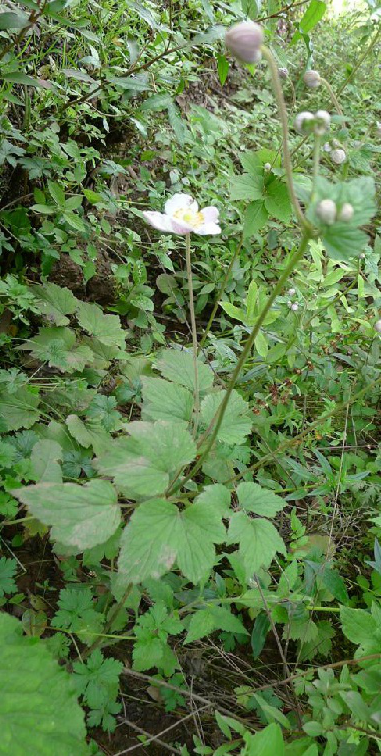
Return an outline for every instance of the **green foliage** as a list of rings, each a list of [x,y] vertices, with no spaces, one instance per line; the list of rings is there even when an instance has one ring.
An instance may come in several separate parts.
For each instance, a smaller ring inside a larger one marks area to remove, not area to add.
[[[89,732],[97,741],[100,727],[109,734],[109,752],[124,750],[119,686],[144,718],[145,692],[154,699],[158,733],[162,731],[161,706],[196,730],[192,754],[327,756],[372,753],[380,747],[381,609],[379,402],[380,340],[380,228],[376,192],[379,181],[378,68],[377,2],[335,20],[332,4],[317,0],[285,7],[281,0],[226,2],[195,0],[186,4],[103,0],[99,3],[26,1],[0,11],[1,230],[0,331],[3,359],[0,371],[0,599],[4,676],[2,753],[81,754],[99,752],[95,740],[86,746],[83,707]],[[320,139],[289,129],[290,167],[283,152],[283,140],[264,53],[260,64],[238,69],[222,42],[226,28],[243,18],[263,20],[266,42],[283,74],[281,84],[290,122],[299,111],[330,109],[330,133]],[[191,260],[198,343],[197,356],[193,351],[183,236],[160,233],[142,222],[142,210],[161,210],[171,195],[185,192],[220,211],[221,236],[191,235]],[[188,753],[180,727],[163,735],[184,756]],[[316,68],[324,79],[317,89],[303,88],[303,73]],[[321,201],[333,201],[335,214],[322,221]],[[339,166],[333,161],[332,148],[345,150],[345,161]],[[140,677],[138,690],[123,677],[129,669]],[[288,192],[292,176],[301,212]],[[191,718],[183,714],[191,702],[201,706]],[[295,264],[301,227],[306,241]],[[149,735],[136,735],[142,748]]]
[[[6,688],[0,707],[0,718],[2,729],[0,752],[6,754],[11,751],[18,756],[31,751],[49,756],[54,752],[59,756],[84,756],[90,753],[85,741],[84,715],[76,699],[73,681],[51,656],[43,642],[23,637],[21,624],[15,619],[5,614],[0,614],[0,625],[2,652],[0,665],[3,683]]]

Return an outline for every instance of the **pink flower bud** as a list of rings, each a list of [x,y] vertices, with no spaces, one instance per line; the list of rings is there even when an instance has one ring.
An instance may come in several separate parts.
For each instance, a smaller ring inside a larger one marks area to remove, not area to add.
[[[295,288],[290,288],[288,291],[289,296],[294,296],[296,292]]]
[[[318,204],[316,208],[316,213],[322,222],[327,225],[331,225],[335,222],[336,218],[337,210],[336,205],[334,201],[330,199],[325,199]]]
[[[298,311],[298,303],[293,303],[291,306],[291,310],[295,312]]]
[[[295,119],[294,126],[295,129],[298,133],[303,134],[310,132],[315,119],[314,115],[310,111],[305,111],[298,114]]]
[[[330,155],[332,160],[335,164],[339,165],[345,162],[346,160],[346,154],[344,150],[342,149],[336,149],[332,151],[331,151]]]
[[[245,21],[235,25],[228,30],[225,37],[226,46],[237,60],[244,63],[257,63],[261,58],[261,46],[264,40],[264,36],[262,28],[257,24],[251,21]]]
[[[278,71],[279,77],[283,79],[287,79],[289,75],[289,72],[287,68],[285,67],[283,68],[279,68]]]
[[[267,162],[267,163],[264,164],[264,169],[267,173],[268,172],[271,170],[271,164]]]
[[[352,219],[354,215],[354,210],[353,206],[349,203],[344,203],[338,215],[338,220],[341,221],[346,222],[350,222]]]
[[[375,330],[379,333],[381,333],[381,320],[378,320],[375,324]]]
[[[321,78],[319,73],[315,70],[308,70],[310,71],[306,71],[303,77],[304,82],[308,88],[316,88],[320,86],[321,84]]]

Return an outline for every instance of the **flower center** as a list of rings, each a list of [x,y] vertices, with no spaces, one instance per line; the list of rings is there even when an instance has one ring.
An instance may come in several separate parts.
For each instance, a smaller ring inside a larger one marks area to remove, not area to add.
[[[180,208],[174,212],[173,217],[177,220],[181,222],[182,221],[196,229],[204,224],[204,217],[202,212],[195,211],[191,209],[187,208]]]

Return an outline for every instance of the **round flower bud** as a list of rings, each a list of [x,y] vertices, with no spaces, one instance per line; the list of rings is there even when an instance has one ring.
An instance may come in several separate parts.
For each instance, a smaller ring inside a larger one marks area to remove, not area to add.
[[[319,73],[315,70],[308,70],[310,71],[306,71],[303,77],[304,82],[308,88],[316,88],[320,86],[321,84],[321,78]]]
[[[360,254],[360,258],[363,259],[367,258],[366,257],[366,255],[364,252]]]
[[[297,293],[296,292],[295,288],[290,288],[288,291],[289,296],[293,296]]]
[[[295,312],[298,310],[298,303],[293,303],[291,306],[291,310]]]
[[[303,134],[308,133],[311,129],[312,126],[315,119],[313,114],[308,111],[303,111],[296,116],[294,124],[294,128],[298,133]]]
[[[318,216],[322,222],[328,225],[332,225],[335,221],[337,212],[336,205],[334,201],[330,199],[325,199],[318,204],[316,208],[316,212]]]
[[[349,203],[344,203],[338,215],[338,220],[345,222],[350,222],[352,219],[354,215],[354,210],[353,206]]]
[[[344,150],[342,149],[336,149],[332,151],[331,150],[330,156],[332,160],[335,164],[339,165],[345,162],[346,160],[346,154]]]
[[[284,68],[280,68],[278,69],[278,73],[280,78],[284,79],[288,78],[289,74],[289,72],[287,68],[285,66]]]
[[[235,25],[228,30],[225,37],[226,46],[237,60],[244,63],[257,63],[261,58],[261,53],[260,49],[264,39],[263,29],[257,24],[251,21],[245,21]]]
[[[329,142],[326,142],[323,146],[323,151],[328,153],[331,152],[331,146]]]
[[[267,163],[264,164],[264,170],[267,172],[271,170],[271,164],[267,162]]]
[[[379,333],[381,333],[381,320],[378,320],[375,324],[375,330]]]
[[[321,136],[325,134],[329,130],[330,126],[330,122],[331,120],[330,115],[327,111],[323,110],[318,110],[315,114],[316,121],[315,132],[316,135]]]

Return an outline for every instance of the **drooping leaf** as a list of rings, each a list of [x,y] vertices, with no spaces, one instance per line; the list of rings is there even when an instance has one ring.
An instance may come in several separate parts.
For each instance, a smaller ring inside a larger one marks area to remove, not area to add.
[[[14,494],[17,499],[28,506],[33,515],[45,525],[52,528],[51,533],[53,539],[80,552],[104,542],[115,532],[121,520],[120,510],[115,490],[109,481],[94,479],[82,486],[74,483],[40,483],[34,486],[29,486],[15,490]]]
[[[2,650],[0,661],[0,673],[4,691],[0,703],[0,724],[1,728],[0,751],[5,756],[24,756],[29,753],[44,756],[90,756],[90,751],[85,741],[86,731],[84,721],[84,714],[76,699],[74,683],[65,670],[52,658],[43,641],[34,638],[28,639],[23,636],[21,624],[14,618],[4,613],[0,617],[0,639]]]

